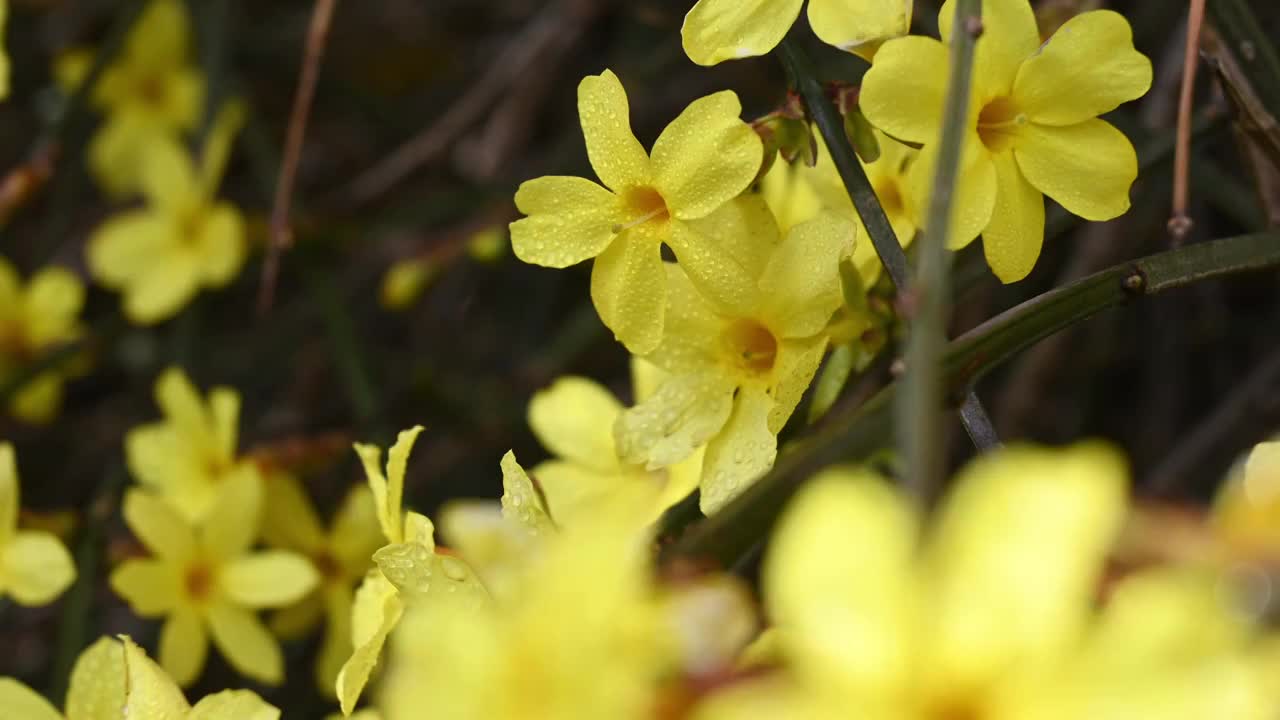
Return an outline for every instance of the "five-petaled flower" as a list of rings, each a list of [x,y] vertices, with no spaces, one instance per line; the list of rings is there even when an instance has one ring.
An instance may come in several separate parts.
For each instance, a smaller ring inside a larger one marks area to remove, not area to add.
[[[1104,10],[1082,13],[1064,24],[1043,46],[1029,0],[984,0],[982,10],[983,33],[977,41],[970,105],[950,241],[953,247],[963,246],[981,233],[988,265],[1004,283],[1024,279],[1038,259],[1044,236],[1046,194],[1067,210],[1089,220],[1109,220],[1129,209],[1129,189],[1138,174],[1136,153],[1125,135],[1098,116],[1146,93],[1152,81],[1151,62],[1133,48],[1131,27],[1120,14]],[[954,0],[948,0],[938,14],[942,41],[916,36],[895,39],[882,46],[863,82],[859,106],[871,122],[893,137],[926,145],[911,174],[916,198],[927,198],[934,174],[950,60],[948,46],[953,30]],[[921,214],[929,203],[915,203]]]
[[[694,101],[662,132],[648,155],[630,129],[627,96],[617,77],[609,71],[584,78],[578,88],[579,114],[590,161],[605,188],[584,178],[559,176],[537,178],[523,183],[514,197],[518,209],[528,216],[510,225],[514,253],[523,261],[560,269],[595,257],[590,292],[603,322],[633,354],[644,354],[656,347],[662,336],[667,290],[660,249],[664,243],[671,248],[689,276],[704,294],[731,302],[751,291],[741,283],[729,248],[724,247],[721,226],[733,222],[733,200],[751,185],[761,166],[764,146],[755,131],[739,118],[741,107],[736,94],[725,90]]]

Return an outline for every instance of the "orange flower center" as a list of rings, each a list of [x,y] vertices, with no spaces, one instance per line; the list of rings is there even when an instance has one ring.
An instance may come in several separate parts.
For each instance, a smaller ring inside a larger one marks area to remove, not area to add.
[[[312,555],[312,560],[319,574],[325,582],[335,582],[342,579],[342,568],[340,563],[328,549],[323,549]]]
[[[898,182],[894,180],[884,180],[873,188],[886,214],[891,217],[905,212],[905,201]]]
[[[192,599],[198,601],[208,600],[214,588],[215,580],[213,569],[205,563],[198,563],[188,567],[184,580],[184,584],[187,595]]]
[[[663,196],[654,188],[647,186],[638,186],[626,190],[622,195],[623,203],[631,219],[624,225],[614,226],[614,233],[617,234],[629,229],[651,222],[665,222],[671,217]]]
[[[1020,127],[1027,123],[1026,116],[1021,113],[1009,97],[997,97],[986,104],[981,110],[978,117],[977,130],[982,143],[992,152],[1001,152],[1011,148]]]
[[[772,370],[776,360],[778,345],[776,337],[765,327],[755,320],[737,320],[725,330],[723,339],[736,364],[741,368],[752,374],[761,374]]]

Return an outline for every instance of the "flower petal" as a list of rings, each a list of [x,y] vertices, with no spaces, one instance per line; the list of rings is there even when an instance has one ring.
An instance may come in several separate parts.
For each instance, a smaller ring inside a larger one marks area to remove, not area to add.
[[[958,249],[967,245],[978,236],[990,221],[997,195],[997,177],[991,156],[974,132],[966,140],[954,194],[950,234],[947,245],[951,249]],[[915,204],[918,215],[916,219],[917,226],[924,230],[935,174],[938,148],[936,144],[924,147],[911,168],[909,179],[911,195],[919,200]]]
[[[258,537],[262,505],[262,479],[252,465],[244,465],[244,471],[231,474],[223,483],[215,500],[201,526],[201,538],[204,549],[215,558],[227,560],[243,555]]]
[[[713,373],[700,374],[692,373],[670,376],[652,397],[621,414],[613,427],[621,458],[635,465],[643,464],[652,469],[668,466],[686,458],[724,427],[733,409],[734,388],[728,381]]]
[[[616,491],[618,485],[626,477],[621,468],[616,467],[610,472],[602,472],[592,468],[571,462],[551,460],[539,464],[530,470],[531,475],[535,478],[543,491],[549,513],[561,525],[573,525],[577,519],[591,512],[592,506],[610,493]],[[611,430],[612,422],[605,428]]]
[[[372,492],[368,486],[353,486],[335,512],[331,523],[328,546],[330,550],[339,560],[348,577],[353,580],[363,577],[372,564],[371,555],[386,542],[381,533]]]
[[[169,562],[151,559],[129,559],[120,564],[110,575],[110,585],[115,592],[127,601],[134,613],[142,617],[157,617],[173,611],[179,604],[182,591],[179,567]]]
[[[695,288],[679,265],[670,263],[665,265],[668,296],[662,339],[658,347],[643,357],[665,374],[670,373],[684,374],[705,372],[717,366],[718,344],[707,342],[708,338],[719,337],[728,322]],[[637,395],[637,400],[647,399]]]
[[[702,236],[692,224],[673,219],[670,223],[671,233],[667,241],[684,272],[701,294],[726,312],[744,314],[751,312],[760,302],[761,294],[756,284],[757,277],[733,256],[710,239]]]
[[[841,49],[867,56],[866,51],[874,48],[884,41],[908,34],[910,27],[914,0],[810,0],[808,7],[808,19],[813,31],[823,42]]]
[[[0,588],[18,604],[26,606],[38,606],[50,603],[65,591],[76,578],[76,569],[69,552],[53,534],[41,531],[20,531],[11,537],[6,546],[0,549]]]
[[[176,561],[184,560],[194,555],[196,539],[195,535],[188,523],[168,504],[154,494],[139,489],[130,489],[126,494],[123,509],[124,518],[131,531],[148,550],[157,557]]]
[[[322,548],[325,542],[324,530],[314,507],[302,485],[294,476],[281,473],[275,473],[264,478],[264,519],[262,531],[263,539],[271,546],[306,553],[316,552]]]
[[[518,211],[528,216],[510,224],[511,243],[515,254],[523,262],[554,268],[564,268],[596,256],[605,250],[616,237],[615,227],[626,219],[620,199],[608,190],[586,179],[566,176],[549,176],[532,179],[521,184],[514,197]]]
[[[1114,11],[1098,10],[1076,15],[1060,27],[1038,53],[1021,65],[1013,89],[1015,104],[1033,122],[1046,125],[1071,125],[1095,118],[1145,94],[1151,87],[1153,73],[1150,60],[1133,48],[1132,28],[1124,17]]]
[[[919,143],[934,143],[938,137],[950,63],[947,47],[934,39],[921,36],[908,36],[887,42],[877,52],[873,65],[864,75],[859,98],[859,107],[870,122],[888,135],[902,140]]]
[[[325,619],[323,637],[316,661],[316,678],[320,692],[329,699],[336,699],[336,690],[335,685],[341,668],[353,652],[351,633],[353,592],[351,586],[341,585],[326,589],[322,597]]]
[[[199,254],[200,280],[205,287],[222,287],[229,283],[243,266],[247,250],[244,220],[238,209],[226,203],[220,203],[205,210],[202,224],[196,235],[191,241]]]
[[[559,378],[549,387],[535,393],[529,404],[527,417],[530,428],[541,444],[555,456],[603,473],[618,470],[618,459],[611,430],[612,424],[623,408],[616,398],[605,388],[595,381],[583,377],[568,376]]]
[[[720,430],[708,441],[702,469],[700,507],[703,513],[709,516],[727,504],[772,467],[777,453],[777,437],[768,428],[768,415],[773,406],[773,399],[761,388],[745,387],[739,390],[734,398],[732,412]]]
[[[652,164],[655,187],[662,196],[673,218],[685,220],[703,217],[746,190],[755,179],[761,167],[763,156],[763,143],[751,126],[741,120],[741,103],[733,91],[722,91],[695,100],[663,130],[652,148]]]
[[[162,134],[147,142],[141,156],[141,177],[142,191],[153,207],[179,212],[186,211],[192,202],[201,196],[197,172],[189,152],[173,138]]]
[[[813,338],[784,340],[780,343],[774,373],[774,386],[772,390],[774,405],[769,416],[769,427],[772,432],[779,433],[783,428],[808,388],[821,363],[829,341],[824,334]]]
[[[624,233],[596,258],[591,275],[591,296],[602,321],[626,347],[631,353],[642,355],[653,350],[662,339],[666,290],[664,263],[661,259],[660,242],[641,227]]]
[[[308,594],[296,603],[272,613],[268,621],[268,625],[273,633],[285,640],[296,640],[311,630],[321,621],[323,614],[322,592],[317,591]]]
[[[1014,153],[1023,174],[1033,186],[1059,203],[1068,211],[1088,220],[1099,221],[1112,219],[1126,213],[1130,206],[1129,191],[1139,172],[1136,152],[1126,136],[1107,122],[1096,119],[1075,125],[1058,127],[1030,124],[1016,142]]]
[[[377,581],[367,581],[357,589],[352,611],[352,637],[355,650],[342,667],[336,681],[336,691],[343,714],[349,714],[353,710],[378,660],[388,635],[398,622],[403,612],[403,606],[394,589],[379,573],[373,573],[369,577],[376,577]]]
[[[92,275],[106,286],[118,289],[143,274],[144,270],[157,256],[167,252],[175,230],[172,220],[164,215],[144,210],[122,213],[114,216],[96,229],[90,238],[87,247],[87,263]]]
[[[256,693],[246,690],[225,690],[205,697],[194,706],[186,717],[186,720],[278,720],[281,711],[262,700]]]
[[[223,592],[238,605],[251,608],[283,607],[301,599],[315,587],[319,579],[315,567],[304,556],[288,551],[262,551],[235,559],[220,569],[218,581]]]
[[[31,278],[23,305],[25,318],[24,329],[29,341],[38,346],[69,338],[74,332],[77,317],[83,306],[85,294],[84,286],[76,275],[61,267],[48,267],[39,271]]]
[[[233,667],[239,672],[259,682],[269,685],[278,685],[283,679],[284,669],[282,652],[278,643],[263,624],[252,612],[224,603],[215,603],[207,608],[206,612],[214,644]]]
[[[682,223],[697,234],[706,252],[727,258],[732,267],[741,269],[742,274],[753,279],[758,278],[781,239],[778,224],[768,204],[761,195],[748,193],[740,196],[723,205],[705,217]],[[679,258],[679,249],[673,246]]]
[[[196,610],[190,606],[177,606],[161,627],[158,649],[159,662],[166,672],[173,678],[172,682],[184,687],[193,683],[199,676],[204,666],[208,650],[208,637],[202,619]]]
[[[108,637],[102,637],[80,653],[71,671],[65,703],[66,720],[111,720],[122,717],[126,686],[125,682],[124,649],[118,640]]]
[[[806,337],[821,333],[842,301],[838,267],[841,260],[852,255],[857,229],[853,222],[831,211],[823,211],[814,218],[793,227],[772,257],[759,281],[759,288],[764,304],[762,311],[772,331],[783,338]]]
[[[533,534],[541,534],[555,531],[555,525],[540,494],[527,474],[519,464],[513,452],[508,451],[501,460],[504,493],[501,498],[502,516],[509,521],[517,523]]]
[[[917,523],[909,504],[887,483],[866,470],[835,469],[822,472],[798,493],[779,521],[764,561],[763,580],[768,613],[777,624],[784,654],[815,686],[866,699],[874,708],[876,695],[903,686],[912,668],[914,649],[910,634],[914,618],[914,569]],[[875,548],[875,552],[828,552],[833,548]]]
[[[973,73],[975,94],[984,102],[1010,93],[1020,65],[1037,51],[1041,42],[1037,22],[1029,0],[982,0],[982,33],[976,44]],[[949,44],[955,12],[955,0],[946,0],[939,12],[939,30],[943,42]]]
[[[992,154],[997,178],[997,195],[990,222],[982,232],[984,253],[988,264],[997,277],[1004,283],[1017,282],[1029,274],[1038,259],[1044,239],[1045,213],[1043,194],[1023,177],[1012,152]]]
[[[1062,651],[1076,642],[1092,608],[1094,594],[1104,569],[1105,558],[1126,511],[1126,470],[1118,453],[1102,445],[1080,445],[1063,451],[1014,446],[979,458],[959,473],[931,541],[928,557],[935,585],[924,592],[934,601],[930,656],[920,660],[938,676],[965,688],[1016,666],[1035,668],[1037,663],[1052,663]]]
[[[650,183],[649,157],[630,128],[628,100],[622,84],[612,71],[607,69],[598,76],[589,75],[583,78],[578,87],[578,110],[590,163],[604,185],[616,192]]]
[[[764,55],[774,49],[792,26],[799,14],[803,0],[699,0],[685,17],[681,32],[683,46],[687,55],[694,63],[705,66],[715,65],[726,60]]]
[[[124,704],[126,708],[144,708],[148,719],[167,720],[180,720],[185,719],[190,708],[174,679],[170,678],[172,671],[157,665],[127,636],[121,637],[124,646],[122,655],[125,672],[125,689]],[[161,650],[163,655],[164,642],[162,633]],[[198,634],[203,638],[203,633],[197,625]]]
[[[197,257],[191,252],[166,249],[161,256],[146,260],[147,266],[124,287],[124,309],[127,316],[134,324],[149,325],[168,319],[179,312],[198,292],[199,267],[196,261]]]
[[[0,547],[5,547],[16,532],[18,515],[20,503],[20,486],[17,473],[15,452],[13,446],[8,442],[0,441]]]
[[[0,708],[6,717],[17,718],[24,720],[63,720],[62,714],[42,696],[13,678],[5,677],[0,677]]]

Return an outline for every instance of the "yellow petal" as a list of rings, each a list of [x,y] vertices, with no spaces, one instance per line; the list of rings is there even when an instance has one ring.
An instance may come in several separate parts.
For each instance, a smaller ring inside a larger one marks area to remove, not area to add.
[[[1045,43],[1044,47],[1020,67],[1013,91],[1014,104],[1033,122],[1046,125],[1069,125],[1093,119],[1145,94],[1150,88],[1152,80],[1152,62],[1133,48],[1132,31],[1125,17],[1108,9],[1078,14],[1069,20]]]
[[[153,206],[176,212],[184,212],[201,197],[197,174],[189,152],[175,139],[161,135],[150,140],[141,156],[141,181],[143,194]]]
[[[651,155],[654,183],[674,218],[685,220],[703,217],[746,190],[756,177],[762,164],[763,144],[756,132],[740,119],[741,105],[733,91],[723,91],[695,100],[666,127],[655,142]]]
[[[47,372],[39,375],[15,395],[10,402],[10,412],[18,419],[31,424],[39,425],[51,422],[56,415],[61,403],[64,378],[56,372]]]
[[[207,617],[214,644],[220,652],[237,671],[254,680],[269,685],[278,685],[284,678],[283,656],[279,644],[257,617],[249,611],[223,603],[215,603],[206,609]]]
[[[844,50],[866,55],[865,50],[887,40],[907,34],[910,28],[914,0],[810,0],[808,7],[808,19],[815,34],[824,42]]]
[[[79,655],[71,672],[65,704],[66,720],[113,720],[122,717],[126,690],[123,646],[115,638],[101,637]]]
[[[894,691],[912,670],[915,587],[913,580],[917,525],[909,504],[882,480],[866,470],[834,469],[823,472],[800,491],[782,515],[765,559],[763,580],[768,611],[780,630],[778,639],[787,658],[811,684],[863,698],[873,707],[877,696]],[[874,552],[831,552],[836,548],[875,548]]]
[[[196,610],[189,606],[177,606],[161,627],[158,645],[158,656],[160,664],[179,686],[187,686],[195,682],[204,666],[208,650],[208,637],[203,621]]]
[[[798,16],[804,0],[699,0],[685,17],[681,33],[684,50],[692,61],[703,66],[715,65],[726,60],[763,55],[771,51],[786,34]]]
[[[732,413],[721,429],[707,444],[702,473],[700,507],[704,514],[711,515],[727,504],[771,468],[776,457],[777,439],[768,426],[768,417],[773,405],[773,399],[760,388],[746,387],[738,390],[733,402]]]
[[[707,237],[702,235],[694,224],[673,219],[669,224],[671,232],[667,240],[680,266],[694,285],[705,298],[728,313],[745,313],[757,306],[760,300],[760,292],[756,284],[757,275],[752,274],[752,269]],[[714,212],[703,221],[710,221],[718,213]]]
[[[110,585],[115,592],[127,601],[134,613],[142,617],[155,617],[166,614],[179,605],[182,589],[181,567],[165,561],[149,559],[129,559],[120,564],[110,575]]]
[[[142,168],[141,159],[150,140],[157,131],[155,123],[151,118],[129,111],[111,115],[93,136],[88,147],[88,164],[93,176],[109,196],[121,197],[141,191],[142,183]],[[107,90],[112,73],[108,70],[100,84],[99,92]]]
[[[871,123],[892,137],[916,143],[932,143],[936,141],[940,127],[950,62],[946,46],[934,39],[921,36],[908,36],[885,43],[877,53],[873,65],[864,75],[859,100],[860,109]],[[903,98],[911,98],[911,102],[903,102]]]
[[[390,512],[402,513],[405,476],[407,469],[408,460],[418,436],[424,430],[421,425],[399,432],[396,441],[388,451],[386,505]]]
[[[951,226],[948,241],[949,249],[958,249],[972,242],[990,222],[997,194],[997,177],[991,156],[974,132],[966,139],[954,193]],[[938,147],[934,145],[926,145],[911,168],[909,178],[911,193],[917,200],[917,226],[924,229],[934,181]]]
[[[717,338],[724,332],[730,320],[716,310],[695,288],[678,264],[665,264],[668,298],[667,309],[664,321],[664,332],[659,346],[644,357],[667,375],[705,372],[719,364],[719,343],[709,343],[707,338]]]
[[[178,0],[152,0],[130,33],[127,42],[127,56],[142,66],[163,67],[182,64],[187,61],[190,27],[185,5]]]
[[[812,697],[806,689],[784,677],[766,676],[760,679],[731,683],[715,691],[699,702],[690,716],[690,720],[836,720],[839,714],[833,714]]]
[[[622,410],[622,406],[607,389],[590,379],[572,376],[557,378],[551,386],[535,393],[529,404],[527,417],[530,428],[543,446],[556,456],[602,472],[608,472],[617,468],[618,460],[611,430],[614,419]]]
[[[988,264],[1001,282],[1010,283],[1023,279],[1030,273],[1039,256],[1044,237],[1045,213],[1043,195],[1024,178],[1011,152],[992,154],[997,180],[997,195],[990,222],[983,231],[983,249]]]
[[[796,338],[816,335],[825,328],[842,299],[838,268],[841,260],[852,255],[857,229],[853,222],[830,211],[824,211],[813,219],[795,226],[774,254],[758,283],[763,300],[762,311],[772,331],[784,338]]]
[[[199,268],[196,255],[186,251],[168,249],[157,259],[149,260],[143,272],[134,278],[132,282],[124,287],[124,311],[131,322],[141,325],[155,324],[174,316],[194,298],[198,290]]]
[[[342,666],[352,654],[354,649],[351,638],[352,590],[349,586],[338,586],[327,589],[323,594],[323,604],[326,621],[321,646],[317,656],[315,672],[319,691],[328,699],[336,699],[335,684]]]
[[[776,434],[783,428],[808,388],[822,361],[828,342],[824,334],[812,338],[784,340],[780,343],[773,375],[775,384],[772,390],[774,405],[769,415],[769,429]]]
[[[381,534],[372,492],[367,485],[353,486],[334,514],[329,535],[328,547],[340,562],[343,569],[352,580],[362,577],[371,566],[371,556],[385,541]]]
[[[25,323],[25,332],[29,341],[38,346],[69,338],[74,332],[76,321],[84,303],[84,286],[76,275],[60,267],[47,267],[36,273],[31,279],[27,291],[24,305]]]
[[[578,110],[590,163],[603,184],[616,192],[650,183],[649,158],[631,130],[629,119],[629,106],[624,88],[614,73],[607,69],[598,76],[587,75],[578,85]]]
[[[1254,446],[1242,468],[1237,466],[1217,492],[1213,502],[1210,520],[1217,533],[1234,548],[1238,548],[1246,553],[1268,556],[1280,555],[1280,455],[1280,442],[1264,442]]]
[[[632,354],[644,354],[654,349],[662,338],[666,291],[665,274],[658,240],[638,228],[623,234],[597,257],[591,274],[591,297],[603,323]]]
[[[1062,128],[1031,124],[1016,142],[1014,153],[1023,174],[1033,186],[1059,203],[1070,212],[1088,220],[1099,221],[1112,219],[1126,213],[1130,206],[1129,192],[1138,172],[1136,152],[1127,137],[1113,126],[1102,120],[1095,119]]]
[[[186,720],[279,720],[280,711],[263,700],[255,693],[245,690],[225,690],[202,698],[191,710]]]
[[[247,105],[238,98],[227,101],[219,109],[201,150],[200,165],[200,186],[205,197],[211,198],[215,196],[233,147],[236,136],[246,121]]]
[[[324,531],[314,507],[302,485],[294,476],[283,473],[274,473],[264,479],[264,518],[262,535],[265,541],[271,546],[312,554],[322,548],[325,542]]]
[[[120,636],[123,643],[123,662],[125,670],[125,705],[129,713],[151,720],[184,720],[190,708],[179,688],[172,679],[135,644],[126,636]]]
[[[1079,445],[1062,451],[1013,446],[981,457],[959,472],[928,549],[934,584],[924,592],[933,600],[930,656],[922,660],[938,677],[960,686],[975,687],[1016,664],[1029,670],[1051,664],[1077,637],[1090,612],[1107,553],[1126,510],[1126,470],[1118,453],[1102,445]]]
[[[234,473],[225,479],[215,500],[201,526],[201,539],[203,548],[214,558],[227,559],[235,558],[245,553],[258,537],[261,518],[262,500],[262,479],[252,466],[245,465],[243,471]]]
[[[239,211],[234,206],[220,202],[206,211],[203,222],[193,242],[201,257],[199,262],[202,282],[206,287],[222,287],[232,281],[244,263],[247,249],[244,221]]]
[[[18,512],[20,504],[20,487],[17,474],[16,459],[12,444],[0,440],[0,548],[5,547],[16,532]]]
[[[528,216],[510,224],[511,243],[515,254],[523,262],[554,268],[567,267],[600,254],[615,239],[615,227],[626,219],[620,199],[605,188],[583,178],[562,176],[547,176],[523,182],[514,196],[518,211]]]
[[[155,556],[176,561],[181,561],[193,556],[195,549],[195,536],[190,526],[173,508],[153,493],[131,488],[126,494],[123,509],[126,524],[143,545]]]
[[[295,604],[281,609],[271,615],[268,622],[271,631],[283,639],[288,640],[297,639],[311,630],[322,620],[324,610],[321,591],[316,591],[308,594]]]
[[[618,483],[625,480],[622,468],[616,467],[610,472],[600,471],[590,467],[571,462],[552,460],[536,465],[530,472],[536,479],[543,492],[549,513],[559,525],[572,525],[583,513],[590,513],[592,506],[604,496],[615,490]],[[604,428],[611,432],[612,422]]]
[[[621,414],[613,428],[621,457],[629,463],[656,468],[668,466],[686,458],[724,427],[733,409],[734,387],[721,377],[711,373],[674,375],[662,384],[654,396]]]
[[[149,211],[136,211],[117,214],[95,230],[87,245],[87,260],[89,269],[94,277],[108,287],[117,288],[123,287],[141,275],[143,270],[160,255],[168,253],[174,225],[167,216]]]
[[[45,605],[53,601],[69,587],[76,577],[76,569],[69,552],[53,534],[41,531],[19,531],[9,539],[7,545],[0,549],[0,586],[18,605],[31,606]]]
[[[976,44],[973,73],[975,94],[984,101],[1010,93],[1020,65],[1038,50],[1041,40],[1036,19],[1029,0],[982,0],[982,33]],[[939,12],[939,29],[943,43],[950,43],[955,11],[955,0],[946,0]]]
[[[504,518],[518,523],[535,535],[555,531],[555,524],[549,514],[540,493],[516,459],[513,452],[508,451],[501,460],[504,491],[501,500],[501,504]]]
[[[62,720],[63,716],[42,696],[16,680],[8,677],[0,677],[0,712],[4,717],[25,720]]]
[[[758,278],[781,239],[779,224],[764,197],[758,194],[748,193],[729,201],[705,217],[683,222],[696,233],[708,251],[718,256],[727,257],[734,268],[741,268],[743,274],[753,279]],[[783,167],[787,163],[777,163]]]
[[[284,607],[301,599],[314,588],[319,580],[319,576],[311,562],[301,555],[287,551],[262,551],[237,558],[220,569],[218,580],[220,589],[236,604],[250,608]]]
[[[372,583],[366,582],[357,591],[352,612],[352,636],[355,649],[340,671],[336,683],[336,690],[343,714],[350,714],[359,698],[378,660],[387,636],[398,622],[403,611],[403,607],[392,586],[383,579],[380,573],[373,573],[378,579]]]

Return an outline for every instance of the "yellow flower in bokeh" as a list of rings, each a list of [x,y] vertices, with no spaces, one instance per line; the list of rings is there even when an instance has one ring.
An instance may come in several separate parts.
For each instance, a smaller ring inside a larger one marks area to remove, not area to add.
[[[171,317],[184,307],[200,289],[226,286],[236,276],[246,257],[244,218],[235,206],[215,199],[235,133],[243,122],[244,108],[234,103],[223,110],[203,149],[198,166],[178,141],[165,136],[153,136],[139,160],[145,207],[115,215],[98,228],[90,238],[86,256],[92,275],[105,286],[124,292],[124,312],[133,323],[152,324]]]
[[[183,371],[177,368],[169,368],[155,382],[155,397],[163,415],[163,420],[134,428],[127,433],[125,440],[126,460],[131,473],[139,483],[157,492],[189,521],[198,522],[212,509],[223,486],[235,478],[247,477],[260,482],[261,475],[253,459],[237,456],[240,398],[235,389],[217,386],[210,391],[206,403]]]
[[[50,267],[38,271],[24,288],[14,267],[0,256],[0,385],[38,359],[42,354],[58,346],[78,339],[84,332],[78,318],[84,305],[85,287],[74,274],[62,268]],[[51,369],[38,375],[10,400],[8,409],[15,417],[31,423],[46,423],[53,419],[61,403],[63,385],[69,370]]]
[[[686,15],[682,29],[683,46],[688,58],[700,65],[709,66],[728,60],[763,55],[774,49],[788,32],[800,13],[804,0],[699,0]],[[815,34],[825,43],[870,59],[883,41],[908,33],[911,22],[914,0],[808,0],[808,20]]]
[[[65,715],[61,713],[42,696],[12,678],[0,678],[0,717],[25,720],[118,720],[123,717],[126,691],[124,649],[120,642],[111,638],[103,637],[81,652],[72,668],[65,700]]]
[[[1042,45],[1029,0],[983,0],[983,32],[976,45],[972,92],[950,245],[960,248],[981,233],[988,265],[1004,283],[1024,279],[1038,259],[1044,235],[1044,198],[1046,194],[1072,213],[1089,220],[1109,220],[1129,209],[1129,190],[1138,173],[1136,153],[1125,135],[1098,116],[1147,93],[1152,79],[1151,62],[1134,49],[1129,23],[1115,11],[1091,11],[1073,17]],[[954,1],[948,0],[938,14],[942,41],[916,36],[896,39],[884,44],[863,81],[859,104],[867,119],[893,137],[926,145],[911,174],[916,198],[927,198],[933,179],[949,67]],[[928,202],[917,202],[917,225]]]
[[[653,519],[698,487],[703,453],[697,452],[685,460],[668,467],[650,470],[642,464],[627,463],[619,457],[612,429],[624,408],[608,390],[594,381],[583,377],[567,376],[558,379],[549,387],[536,393],[530,402],[527,415],[530,428],[541,443],[554,456],[529,470],[542,490],[551,516],[559,525],[571,525],[624,484],[638,483],[660,488]],[[632,358],[633,388],[637,402],[642,402],[652,395],[661,381],[662,371],[644,359]]]
[[[140,617],[166,617],[159,639],[159,663],[183,686],[193,683],[204,666],[210,635],[215,646],[237,671],[267,685],[281,683],[284,671],[281,647],[254,612],[258,609],[285,607],[298,601],[315,587],[319,575],[303,555],[282,550],[250,551],[260,527],[263,485],[257,477],[239,476],[225,482],[202,522],[192,524],[157,495],[134,489],[126,493],[123,512],[127,524],[153,557],[127,560],[112,572],[110,584]]]
[[[828,212],[792,228],[780,244],[766,208],[753,236],[742,236],[736,249],[741,262],[748,266],[754,292],[733,308],[718,309],[699,295],[677,265],[667,267],[672,296],[667,312],[667,329],[661,345],[645,358],[671,374],[652,396],[621,415],[614,428],[620,455],[626,461],[657,469],[685,459],[699,446],[706,445],[701,474],[701,507],[706,514],[716,511],[772,466],[776,455],[777,436],[795,408],[822,360],[829,339],[824,331],[842,299],[838,265],[852,253],[856,226],[838,215]]]
[[[193,129],[200,119],[205,96],[205,81],[200,71],[189,63],[190,28],[185,5],[181,0],[153,0],[139,19],[115,61],[107,67],[94,89],[92,103],[107,115],[105,123],[90,142],[88,156],[90,170],[106,192],[115,195],[137,192],[142,187],[141,166],[143,155],[156,138],[174,136],[179,132]],[[93,62],[93,52],[84,50],[71,52],[58,60],[55,71],[60,85],[68,92],[73,91],[84,78]]]
[[[36,606],[48,604],[58,597],[76,578],[76,568],[68,551],[50,532],[18,530],[18,514],[20,506],[20,490],[14,448],[8,443],[0,441],[0,598],[9,597],[16,603],[26,606]]]
[[[1254,447],[1241,467],[1235,470],[1215,497],[1210,520],[1217,534],[1234,553],[1280,559],[1280,441],[1262,442]]]
[[[325,623],[324,638],[317,658],[316,679],[322,693],[333,697],[339,669],[353,652],[351,637],[351,613],[354,588],[372,566],[372,554],[384,544],[370,488],[363,485],[353,488],[336,510],[330,527],[326,532],[303,486],[292,476],[279,473],[267,477],[264,484],[266,504],[262,535],[269,546],[295,551],[310,558],[320,575],[319,586],[296,605],[277,612],[271,621],[272,630],[285,637],[297,636],[314,626],[322,617]]]
[[[763,145],[756,133],[739,117],[742,108],[735,93],[726,90],[694,101],[660,134],[649,155],[631,132],[627,96],[618,78],[608,69],[599,76],[585,76],[578,88],[579,114],[590,162],[605,187],[580,177],[542,177],[522,183],[514,198],[518,209],[529,216],[510,224],[513,251],[524,262],[560,269],[595,257],[591,282],[592,299],[604,323],[631,352],[642,355],[656,347],[662,336],[667,292],[660,246],[669,246],[694,283],[713,300],[731,304],[751,290],[740,280],[725,226],[734,222],[732,200],[749,187],[761,168]]]
[[[921,541],[921,523],[906,497],[868,470],[832,470],[813,480],[785,511],[764,564],[764,593],[786,675],[708,702],[697,720],[742,720],[767,717],[840,718],[853,706],[864,719],[1005,718],[1022,720],[1233,717],[1263,718],[1266,703],[1247,658],[1251,625],[1231,607],[1220,583],[1193,570],[1157,569],[1131,576],[1110,589],[1104,609],[1097,606],[1108,554],[1126,512],[1126,472],[1119,454],[1100,445],[1081,445],[1061,451],[1015,446],[979,458],[961,472],[930,533]],[[864,552],[832,552],[832,548],[864,548]]]

